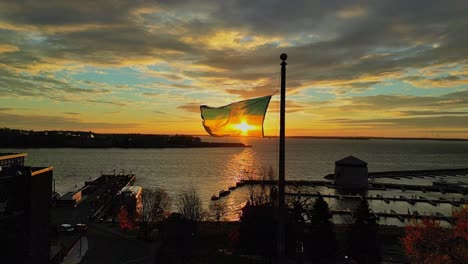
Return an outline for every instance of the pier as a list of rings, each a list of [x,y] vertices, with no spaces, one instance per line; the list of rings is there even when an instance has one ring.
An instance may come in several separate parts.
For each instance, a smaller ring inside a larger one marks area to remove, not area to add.
[[[459,193],[464,195],[468,194],[468,187],[463,186],[459,185],[450,185],[446,186],[442,185],[416,185],[410,184],[388,183],[369,183],[367,190],[385,190],[392,189],[406,191],[406,190],[426,192],[436,192],[444,194],[447,193]],[[333,182],[320,180],[288,180],[284,183],[288,186],[298,187],[303,186],[314,187],[319,186],[323,186],[334,189],[342,189],[341,187],[334,184]],[[254,180],[251,179],[247,180],[243,180],[237,183],[236,186],[251,185],[266,185],[277,184],[277,181],[273,180]]]
[[[71,223],[76,222],[80,223],[92,221],[104,221],[115,216],[113,211],[117,200],[116,198],[119,192],[123,187],[132,185],[136,179],[135,174],[125,174],[103,174],[99,177],[93,180],[85,181],[84,186],[73,192],[73,195],[61,196],[55,201],[58,203],[63,203],[61,207],[58,206],[52,210],[52,216],[53,222],[62,223]]]
[[[468,175],[468,168],[459,168],[457,169],[449,169],[427,170],[419,170],[397,171],[371,172],[368,173],[369,178],[391,178],[396,179],[401,178],[405,178],[409,179],[414,178],[418,178],[433,177],[431,178],[450,176],[464,175]]]
[[[418,213],[418,211],[413,212],[413,214],[409,214],[399,213],[393,210],[390,210],[390,212],[374,212],[375,215],[380,218],[382,217],[385,218],[397,218],[399,221],[404,222],[405,220],[420,219],[426,218],[429,217],[433,219],[441,221],[445,221],[452,224],[454,222],[452,217],[443,215],[444,214],[438,213],[438,212],[432,215],[423,215]],[[331,210],[332,215],[348,215],[352,217],[353,213],[350,209],[347,209],[343,210]]]
[[[370,201],[371,200],[378,200],[383,201],[386,203],[398,201],[403,201],[413,205],[416,203],[428,203],[436,207],[439,204],[450,204],[457,207],[463,204],[468,204],[468,200],[461,199],[459,200],[448,200],[444,198],[436,199],[429,199],[424,197],[418,196],[420,197],[409,198],[402,195],[398,197],[385,197],[381,195],[375,196],[366,196],[365,198]],[[325,194],[319,194],[323,197],[326,198],[341,199],[339,200],[346,199],[360,200],[364,198],[359,195],[347,195]],[[320,195],[317,193],[300,193],[300,196],[305,197],[317,197]],[[295,196],[299,194],[295,193],[285,193],[285,195],[290,196]]]

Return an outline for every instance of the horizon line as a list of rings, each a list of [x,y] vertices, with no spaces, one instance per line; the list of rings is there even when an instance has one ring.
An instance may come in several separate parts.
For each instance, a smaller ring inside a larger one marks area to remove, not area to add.
[[[315,135],[305,135],[287,136],[286,134],[286,138],[321,139],[352,139],[365,140],[378,139],[401,140],[420,140],[459,141],[468,141],[468,137],[464,138],[454,137],[397,137],[375,136],[350,136],[346,135],[342,136]],[[80,130],[41,130],[23,129],[2,127],[0,130],[18,130],[22,131],[45,132],[70,132],[89,133],[105,135],[170,135],[179,135],[199,137],[212,137],[207,134],[185,133],[125,133],[116,133],[112,132],[108,133],[97,132]],[[260,138],[262,137],[239,136],[228,136],[226,137],[239,138]],[[270,136],[266,135],[262,138],[279,138],[279,136],[275,135]],[[222,137],[214,137],[212,138],[224,138]]]

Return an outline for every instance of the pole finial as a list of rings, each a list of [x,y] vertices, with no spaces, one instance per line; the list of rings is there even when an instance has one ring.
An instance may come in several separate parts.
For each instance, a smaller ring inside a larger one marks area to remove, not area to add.
[[[284,61],[288,60],[287,59],[287,54],[286,53],[282,53],[280,56],[280,59]]]

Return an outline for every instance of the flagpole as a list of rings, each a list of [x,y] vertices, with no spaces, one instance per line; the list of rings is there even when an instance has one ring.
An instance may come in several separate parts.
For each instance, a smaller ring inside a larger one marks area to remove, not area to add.
[[[280,122],[280,135],[279,158],[279,180],[278,184],[279,190],[279,199],[278,203],[279,207],[278,228],[278,260],[283,263],[285,256],[285,218],[286,214],[285,201],[285,122],[286,86],[286,66],[287,54],[283,53],[280,55],[281,63],[281,79]]]

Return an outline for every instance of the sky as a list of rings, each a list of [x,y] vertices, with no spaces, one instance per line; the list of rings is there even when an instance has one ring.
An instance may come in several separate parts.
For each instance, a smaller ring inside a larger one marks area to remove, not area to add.
[[[280,53],[288,53],[287,69],[286,136],[363,136],[468,138],[468,1],[394,0],[351,1],[341,0],[315,1],[300,0],[220,1],[202,0],[194,1],[168,0],[160,1],[118,0],[42,1],[0,0],[0,127],[41,130],[73,130],[102,132],[206,135],[202,126],[199,105],[220,106],[236,101],[273,94],[280,88]],[[265,135],[278,136],[279,111],[277,94],[272,98],[265,120]]]

